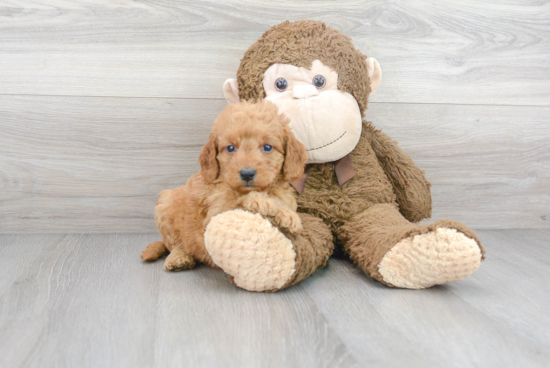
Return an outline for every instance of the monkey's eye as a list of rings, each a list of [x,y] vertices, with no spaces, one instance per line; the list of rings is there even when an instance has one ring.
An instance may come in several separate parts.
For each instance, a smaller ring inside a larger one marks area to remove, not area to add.
[[[267,144],[264,144],[266,145],[263,145],[262,150],[264,152],[270,152],[274,149],[273,148],[271,145]]]
[[[236,150],[235,146],[231,145],[230,145],[226,147],[226,151],[229,153],[234,153]]]
[[[283,78],[278,78],[275,82],[275,87],[278,91],[282,92],[286,90],[288,86],[288,82]]]
[[[322,75],[318,75],[314,77],[312,82],[319,89],[324,87],[326,83],[325,79]]]

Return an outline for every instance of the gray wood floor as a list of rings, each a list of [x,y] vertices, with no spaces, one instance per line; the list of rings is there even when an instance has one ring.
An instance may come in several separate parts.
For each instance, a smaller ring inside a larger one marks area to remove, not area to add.
[[[468,279],[444,286],[421,291],[390,289],[370,280],[346,261],[332,259],[327,267],[293,288],[273,294],[245,292],[231,285],[222,272],[204,267],[181,273],[163,272],[162,262],[147,264],[140,261],[139,254],[145,244],[158,238],[157,234],[19,235],[1,235],[0,241],[0,367],[360,367],[547,367],[550,360],[550,283],[550,230],[498,230],[478,232],[488,251],[488,259],[477,272]]]

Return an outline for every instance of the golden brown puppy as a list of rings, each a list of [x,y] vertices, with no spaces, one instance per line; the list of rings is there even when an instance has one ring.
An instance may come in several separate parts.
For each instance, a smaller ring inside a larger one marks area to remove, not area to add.
[[[203,148],[199,159],[202,170],[190,178],[186,184],[174,189],[161,191],[155,209],[155,218],[162,240],[149,244],[140,257],[148,262],[157,259],[167,251],[171,252],[164,263],[165,270],[174,271],[192,268],[197,261],[216,267],[205,248],[204,241],[205,228],[212,217],[223,212],[239,208],[258,213],[269,218],[278,225],[295,234],[300,233],[302,228],[300,219],[296,212],[297,206],[294,191],[288,182],[301,178],[307,158],[305,148],[290,131],[288,126],[289,120],[283,115],[279,115],[275,104],[261,101],[255,104],[247,102],[228,105],[214,122],[214,126],[207,143]]]

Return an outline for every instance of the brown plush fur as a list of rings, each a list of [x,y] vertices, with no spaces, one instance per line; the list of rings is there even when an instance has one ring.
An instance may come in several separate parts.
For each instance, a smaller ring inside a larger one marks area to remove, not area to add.
[[[289,64],[300,67],[311,68],[313,60],[319,60],[334,70],[338,73],[338,88],[353,95],[357,101],[362,112],[366,111],[370,87],[370,81],[365,63],[367,56],[363,54],[354,47],[349,37],[332,28],[326,26],[324,22],[306,20],[293,22],[286,21],[269,29],[247,50],[242,59],[237,74],[237,78],[239,89],[239,96],[241,100],[255,100],[266,97],[262,82],[265,70],[273,64],[278,63]]]
[[[155,209],[155,219],[163,241],[151,243],[143,252],[141,258],[147,261],[155,260],[167,250],[171,252],[164,265],[167,270],[176,270],[192,268],[196,261],[215,266],[204,246],[204,233],[207,225],[213,216],[232,209],[241,208],[270,217],[273,222],[293,235],[299,234],[302,229],[300,217],[295,212],[297,206],[294,191],[289,185],[289,181],[297,179],[302,175],[306,158],[305,148],[288,129],[288,118],[278,114],[276,106],[268,102],[253,103],[244,102],[227,106],[216,120],[208,142],[204,147],[200,155],[201,171],[190,178],[186,184],[175,189],[162,191]],[[244,168],[252,168],[256,170],[256,175],[252,182],[244,182],[239,173]],[[270,153],[261,148],[266,144],[272,145],[273,149]],[[228,152],[227,147],[232,145],[236,148],[235,152]]]
[[[430,185],[423,173],[407,155],[388,136],[374,128],[370,122],[363,122],[363,131],[359,142],[350,155],[356,175],[341,187],[338,183],[333,163],[327,163],[311,165],[303,192],[298,199],[299,211],[323,219],[354,262],[371,277],[384,282],[378,271],[379,262],[394,245],[404,238],[432,231],[441,227],[456,229],[479,244],[483,256],[484,250],[475,234],[463,224],[449,220],[442,220],[426,226],[420,226],[414,223],[431,216],[431,200]],[[255,100],[265,96],[262,83],[264,71],[274,63],[282,63],[309,68],[313,60],[318,59],[338,72],[338,88],[356,97],[363,117],[366,109],[370,86],[364,54],[355,49],[350,38],[318,21],[299,21],[293,23],[285,22],[271,28],[254,44],[245,53],[238,71],[239,97],[243,100]],[[305,254],[314,259],[305,274],[309,274],[317,267],[324,265],[329,254],[321,246],[328,238],[327,232],[321,230],[319,224],[315,223],[315,230],[308,228],[313,222],[303,221],[304,231],[313,235],[309,242],[294,242],[297,254],[301,253],[301,248],[306,248]]]
[[[282,288],[287,288],[301,281],[309,276],[319,268],[325,266],[329,257],[332,255],[334,247],[332,234],[323,222],[319,218],[303,213],[299,213],[303,227],[302,233],[294,237],[289,237],[292,241],[295,247],[296,256],[295,267],[296,271],[293,275]]]

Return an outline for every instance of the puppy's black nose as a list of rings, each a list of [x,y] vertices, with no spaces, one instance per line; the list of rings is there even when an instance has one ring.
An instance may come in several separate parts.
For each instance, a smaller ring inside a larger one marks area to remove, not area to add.
[[[253,180],[256,174],[256,170],[252,168],[244,168],[240,170],[240,176],[243,181],[248,181],[246,182]]]

